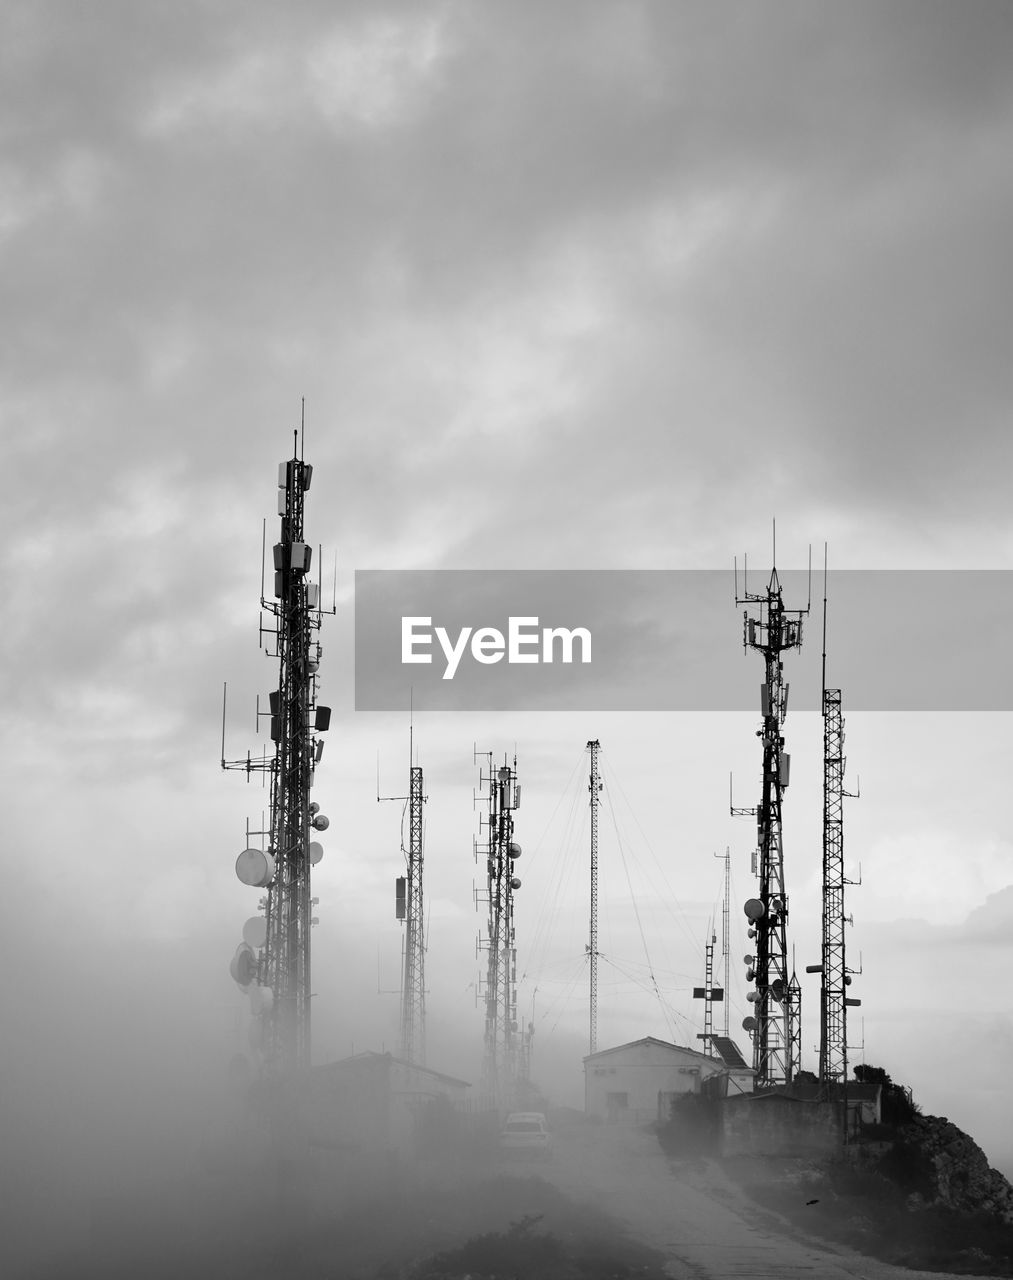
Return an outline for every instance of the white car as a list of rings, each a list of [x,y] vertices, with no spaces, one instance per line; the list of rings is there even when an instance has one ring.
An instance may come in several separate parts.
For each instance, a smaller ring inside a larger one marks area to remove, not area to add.
[[[514,1154],[531,1158],[549,1158],[552,1150],[552,1136],[544,1113],[536,1112],[516,1112],[508,1115],[499,1136],[500,1150],[505,1154]]]

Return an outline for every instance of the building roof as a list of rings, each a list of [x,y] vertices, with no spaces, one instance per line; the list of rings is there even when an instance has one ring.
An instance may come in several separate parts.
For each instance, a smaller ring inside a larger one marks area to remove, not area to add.
[[[661,1040],[651,1036],[647,1036],[632,1042],[597,1051],[584,1057],[584,1063],[640,1046],[645,1045],[655,1046],[685,1054],[689,1054],[695,1057],[711,1063],[716,1062],[713,1058],[694,1049]]]

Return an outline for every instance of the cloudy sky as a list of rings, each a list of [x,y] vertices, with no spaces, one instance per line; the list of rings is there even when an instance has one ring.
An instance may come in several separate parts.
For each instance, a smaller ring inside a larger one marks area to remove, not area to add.
[[[390,885],[399,868],[399,807],[376,804],[377,751],[385,794],[405,791],[407,714],[354,711],[354,569],[729,569],[735,554],[768,565],[772,517],[783,567],[804,568],[810,544],[847,569],[1013,569],[1010,317],[1013,14],[1005,3],[462,3],[69,3],[9,0],[0,19],[3,497],[6,1018],[1,1054],[11,1126],[45,1164],[65,1139],[28,1140],[42,1114],[81,1136],[97,1116],[109,1141],[149,1123],[154,1081],[163,1101],[221,1078],[243,1030],[227,965],[254,902],[232,870],[266,795],[218,769],[222,680],[230,680],[229,755],[254,747],[254,696],[274,686],[274,665],[257,652],[261,529],[306,398],[307,534],[337,566],[337,617],[325,622],[321,698],[336,708],[315,794],[332,820],[316,881],[315,1034],[319,1060],[396,1043],[398,933]],[[723,849],[733,856],[732,1032],[745,1012],[741,970],[752,823],[728,817],[728,772],[744,805],[759,793],[758,717],[742,713],[430,713],[417,707],[414,733],[426,771],[431,1065],[475,1079],[483,1029],[475,1005],[473,749],[516,753],[525,796],[517,833],[529,860],[517,909],[523,1004],[536,1018],[535,1068],[562,1100],[579,1100],[586,1031],[585,741],[598,736],[616,817],[603,822],[602,1045],[653,1034],[694,1044],[705,935],[721,896]],[[923,1107],[967,1126],[996,1161],[1013,1167],[1013,1134],[991,1118],[1013,1040],[1006,976],[1013,911],[1008,713],[861,713],[849,716],[848,862],[857,879],[848,945],[863,971],[855,1051],[912,1086]],[[820,724],[815,713],[790,714],[786,871],[800,969],[819,950]],[[806,1054],[814,1065],[816,988],[807,988]],[[956,649],[937,670],[944,687],[962,661]],[[729,597],[726,626],[737,639],[742,621]],[[925,600],[926,630],[947,603]]]

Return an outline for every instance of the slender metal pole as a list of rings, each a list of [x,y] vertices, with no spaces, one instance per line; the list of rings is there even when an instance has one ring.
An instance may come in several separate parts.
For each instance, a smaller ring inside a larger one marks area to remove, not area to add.
[[[589,1053],[594,1054],[597,1049],[598,979],[598,814],[599,795],[602,787],[598,771],[598,754],[601,746],[597,739],[586,743],[591,753],[590,778],[591,811],[590,838],[590,924],[588,950],[590,965]]]

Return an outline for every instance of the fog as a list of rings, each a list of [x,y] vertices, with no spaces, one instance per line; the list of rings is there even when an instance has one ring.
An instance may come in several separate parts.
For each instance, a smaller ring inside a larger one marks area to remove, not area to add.
[[[229,681],[226,757],[261,749],[254,703],[277,679],[258,632],[262,519],[273,520],[276,471],[306,410],[307,537],[337,569],[336,615],[324,621],[320,700],[335,710],[313,795],[332,820],[314,876],[314,1065],[397,1048],[400,943],[391,883],[401,870],[398,805],[377,805],[376,791],[401,794],[408,765],[408,696],[385,714],[355,709],[355,570],[708,569],[766,560],[776,518],[779,569],[799,569],[827,541],[832,570],[1009,569],[1009,409],[1011,13],[1001,2],[693,3],[367,4],[77,5],[9,0],[0,13],[0,263],[0,393],[4,891],[0,901],[0,1214],[22,1271],[82,1276],[133,1222],[148,1270],[171,1267],[191,1237],[238,1275],[292,1261],[269,1214],[278,1163],[259,1121],[247,1124],[236,1056],[250,1057],[247,1004],[227,968],[258,895],[236,882],[234,859],[264,822],[266,791],[220,769],[222,682]],[[651,1037],[696,1045],[705,940],[721,915],[722,851],[732,855],[730,1027],[741,1043],[752,821],[728,815],[728,777],[745,807],[760,793],[755,714],[436,712],[415,700],[415,743],[425,770],[428,1065],[477,1086],[481,1070],[474,749],[517,756],[524,797],[518,915],[519,1013],[535,1025],[533,1075],[553,1106],[581,1106],[588,1035],[587,741],[597,737],[617,822],[602,811],[598,1045]],[[929,1113],[946,1115],[1013,1168],[1006,1062],[1013,1042],[1003,951],[1012,925],[1008,712],[850,713],[844,688],[850,787],[845,829],[850,955],[862,1004],[849,1025],[852,1058],[885,1067]],[[913,639],[876,614],[858,619],[869,644],[949,696],[972,674],[989,696],[991,673],[974,669],[1005,610],[933,596],[916,602]],[[785,812],[785,870],[798,968],[814,962],[820,941],[820,724],[799,699],[785,727],[793,774]],[[653,705],[639,618],[613,618],[632,706]],[[730,583],[726,617],[681,619],[709,654],[741,635]],[[803,990],[803,1066],[816,1059],[818,993]],[[675,644],[649,650],[663,668],[686,658]],[[736,672],[759,684],[759,664],[735,651]],[[224,1256],[257,1237],[249,1267]]]

